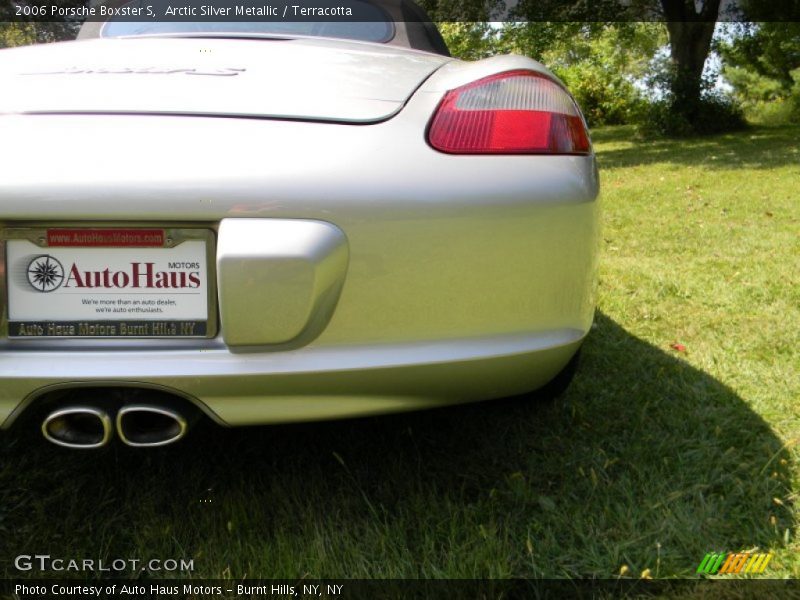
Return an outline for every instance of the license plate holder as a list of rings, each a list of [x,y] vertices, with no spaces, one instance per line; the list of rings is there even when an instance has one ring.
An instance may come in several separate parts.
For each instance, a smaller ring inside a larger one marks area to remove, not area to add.
[[[209,338],[216,336],[215,248],[213,230],[197,228],[128,227],[51,227],[10,229],[1,231],[5,272],[4,328],[9,338]]]

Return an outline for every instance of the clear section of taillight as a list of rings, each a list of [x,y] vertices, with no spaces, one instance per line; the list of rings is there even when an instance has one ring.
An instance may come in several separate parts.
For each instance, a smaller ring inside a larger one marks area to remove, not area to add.
[[[447,92],[431,122],[428,133],[429,144],[442,152],[462,154],[587,154],[591,151],[589,139],[583,119],[573,99],[560,85],[545,75],[530,71],[518,70],[494,75]]]

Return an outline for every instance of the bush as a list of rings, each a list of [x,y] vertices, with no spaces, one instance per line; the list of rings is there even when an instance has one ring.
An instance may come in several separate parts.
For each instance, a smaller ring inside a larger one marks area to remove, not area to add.
[[[730,98],[720,93],[708,93],[698,101],[692,110],[686,110],[686,107],[678,107],[671,98],[655,101],[646,106],[638,115],[637,132],[641,137],[687,137],[693,135],[708,135],[745,129],[747,125],[742,109]]]
[[[792,110],[790,116],[790,122],[800,123],[800,68],[793,70],[792,75],[794,82],[790,97],[790,102],[792,106]]]
[[[734,89],[734,97],[740,104],[748,122],[763,125],[774,126],[800,122],[800,68],[791,72],[793,86],[788,86],[777,80],[768,78],[754,72],[745,69],[734,67],[729,67],[724,70],[725,77],[732,85]]]
[[[747,121],[758,125],[775,126],[781,125],[800,120],[800,104],[793,99],[780,98],[770,101],[761,101],[751,102],[744,106],[744,111]]]
[[[644,101],[636,88],[621,74],[588,62],[583,62],[560,69],[554,69],[575,98],[590,126],[621,124],[629,123],[634,115],[640,113]]]

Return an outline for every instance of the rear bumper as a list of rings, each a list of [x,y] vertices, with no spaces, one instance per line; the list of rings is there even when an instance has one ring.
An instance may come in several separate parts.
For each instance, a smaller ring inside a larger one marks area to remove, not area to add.
[[[365,227],[333,227],[347,238],[349,257],[338,244],[320,263],[335,284],[316,286],[317,277],[308,277],[310,294],[299,293],[297,298],[310,298],[295,325],[287,328],[295,302],[287,302],[292,285],[270,301],[271,281],[280,282],[280,270],[260,284],[264,302],[234,276],[231,283],[218,286],[219,331],[215,339],[179,339],[0,339],[0,422],[5,429],[40,395],[57,389],[108,386],[158,388],[189,399],[220,424],[241,425],[338,418],[404,411],[519,394],[542,386],[565,366],[590,328],[594,311],[595,202],[585,202],[562,206],[531,207],[527,214],[512,210],[504,220],[495,215],[490,228],[479,219],[449,219],[432,226],[421,217],[406,222],[374,224],[375,228],[391,233],[388,242]],[[223,220],[217,236],[218,282],[225,282],[228,264],[239,265],[242,258],[228,252],[226,231],[231,220]],[[246,225],[278,227],[288,219],[249,219]],[[284,344],[231,343],[247,334]],[[270,253],[257,258],[269,267]]]
[[[7,354],[2,358],[3,374],[0,378],[0,418],[7,429],[21,412],[41,394],[59,389],[111,386],[152,387],[188,397],[221,425],[244,425],[341,418],[410,410],[519,394],[543,385],[563,368],[580,345],[583,335],[579,330],[564,329],[534,334],[517,334],[443,342],[429,342],[330,348],[307,348],[271,354],[234,354],[224,350],[151,352],[81,353],[41,352]]]

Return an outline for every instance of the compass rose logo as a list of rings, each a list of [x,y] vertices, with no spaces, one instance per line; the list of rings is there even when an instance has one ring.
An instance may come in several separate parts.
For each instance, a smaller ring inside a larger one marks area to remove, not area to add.
[[[62,264],[56,259],[49,255],[42,255],[34,258],[29,264],[27,271],[28,282],[36,290],[43,293],[51,292],[59,288],[62,284],[64,280],[64,270]]]

